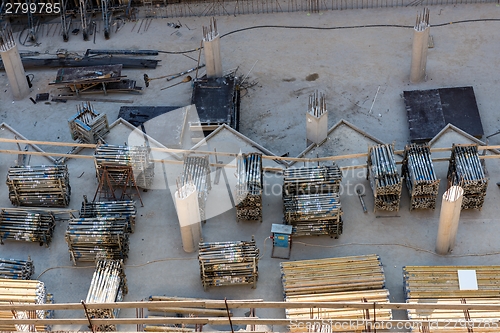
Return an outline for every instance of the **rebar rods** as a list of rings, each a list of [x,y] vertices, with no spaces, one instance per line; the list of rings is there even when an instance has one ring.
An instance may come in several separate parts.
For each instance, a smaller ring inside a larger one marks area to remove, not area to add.
[[[319,117],[327,111],[325,94],[321,92],[316,91],[311,95],[309,97],[308,112],[316,117]]]
[[[464,195],[462,203],[462,209],[481,209],[484,203],[488,182],[479,158],[477,145],[471,144],[473,145],[453,145],[448,171],[448,180],[450,184],[462,187],[464,190]]]
[[[3,245],[3,240],[8,239],[19,241],[37,242],[48,247],[52,239],[53,233],[55,226],[55,216],[50,212],[44,211],[30,210],[2,209],[0,212],[0,241]]]
[[[203,26],[203,36],[205,41],[211,41],[218,36],[218,34],[216,20],[215,18],[211,18],[210,21],[210,25],[207,27]]]
[[[237,158],[237,173],[238,177],[236,187],[236,197],[237,203],[236,205],[237,221],[244,220],[257,220],[262,222],[262,193],[263,189],[262,174],[262,154],[258,153],[251,153],[247,154],[240,154]]]
[[[0,258],[0,278],[22,280],[30,280],[32,275],[34,272],[34,265],[32,260],[29,257],[28,260],[8,259]]]
[[[199,242],[199,254],[200,274],[205,291],[208,287],[240,284],[252,284],[252,288],[255,288],[258,277],[258,268],[259,250],[256,246],[253,236],[251,241],[237,241],[215,242],[207,243]]]
[[[58,207],[64,207],[68,206],[70,200],[71,188],[69,182],[69,173],[66,165],[41,166],[17,166],[9,168],[6,183],[9,188],[9,198],[13,205],[20,206],[35,206]]]
[[[77,106],[77,113],[67,120],[73,140],[80,140],[86,143],[96,143],[109,133],[109,127],[106,114],[99,114],[89,102],[87,102]]]
[[[181,187],[191,182],[195,185],[198,195],[200,213],[201,221],[206,222],[206,201],[208,197],[209,190],[211,189],[210,166],[208,156],[184,156],[183,172],[180,179],[180,187]]]
[[[436,176],[431,157],[430,147],[427,145],[420,145],[412,144],[406,146],[405,149],[402,168],[402,175],[405,179],[407,188],[410,195],[410,210],[417,209],[435,209],[436,205],[436,201],[439,189],[440,180]]]
[[[132,233],[134,232],[135,227],[136,209],[134,201],[119,201],[97,202],[89,202],[85,199],[82,203],[80,214],[80,218],[93,218],[97,217],[112,218],[125,219],[127,227],[127,232]]]

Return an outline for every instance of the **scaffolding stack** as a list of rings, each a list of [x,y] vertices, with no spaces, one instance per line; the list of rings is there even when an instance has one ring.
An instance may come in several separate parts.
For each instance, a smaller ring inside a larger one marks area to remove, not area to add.
[[[199,242],[199,255],[200,273],[203,287],[206,291],[210,287],[214,287],[230,285],[251,284],[254,289],[256,286],[258,275],[258,270],[259,250],[256,246],[253,236],[251,241],[237,241],[215,242],[207,243]]]
[[[5,208],[0,210],[0,243],[3,244],[3,240],[7,239],[19,241],[35,242],[48,247],[52,239],[55,226],[55,217],[51,212],[45,211],[29,210],[11,209]]]
[[[202,156],[184,156],[183,171],[180,179],[181,187],[191,182],[194,184],[198,193],[198,197],[201,221],[206,222],[206,201],[208,197],[208,194],[211,189],[210,166],[208,155]]]
[[[284,174],[283,197],[284,217],[285,223],[292,226],[292,234],[296,236],[317,235],[328,235],[337,237],[342,234],[343,229],[342,214],[339,192],[342,175],[339,167],[335,163],[330,166],[307,167],[294,169],[285,169]]]
[[[410,196],[410,210],[417,209],[435,209],[437,197],[439,189],[440,180],[437,179],[431,157],[430,147],[427,145],[420,145],[413,144],[405,146],[405,149],[402,168],[402,175],[405,179],[407,188]]]
[[[86,197],[82,203],[80,214],[80,218],[98,218],[96,217],[109,218],[122,219],[126,221],[127,228],[127,232],[133,233],[135,229],[136,207],[134,201],[118,201],[96,202],[87,202]]]
[[[387,144],[385,145],[370,146],[368,154],[368,173],[367,177],[369,180],[374,196],[374,211],[382,210],[393,211],[399,211],[402,187],[402,180],[398,173],[394,157],[394,146]]]
[[[28,260],[8,259],[0,258],[0,279],[28,280],[30,280],[32,275],[34,272],[34,265],[32,260],[28,256]]]
[[[12,204],[16,206],[32,206],[55,207],[65,207],[69,205],[70,200],[71,188],[69,182],[69,173],[66,165],[61,165],[45,166],[20,166],[10,167],[8,171],[6,183],[9,189],[9,198]]]
[[[256,220],[262,222],[262,194],[263,190],[262,171],[262,154],[258,153],[251,153],[247,154],[240,154],[237,159],[237,172],[236,199],[237,203],[236,205],[237,221],[244,220]]]
[[[478,146],[474,144],[466,145],[467,144],[455,145],[452,146],[452,152],[449,165],[447,178],[450,185],[453,186],[459,186],[463,188],[464,192],[462,203],[462,209],[481,209],[484,203],[488,184],[488,180],[485,176],[485,173],[478,154]]]
[[[106,114],[99,114],[88,101],[77,106],[77,113],[67,120],[73,140],[94,144],[103,141],[104,136],[109,133],[109,127]]]

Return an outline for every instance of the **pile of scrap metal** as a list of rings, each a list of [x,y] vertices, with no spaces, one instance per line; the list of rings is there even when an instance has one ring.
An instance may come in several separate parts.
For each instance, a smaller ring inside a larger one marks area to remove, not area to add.
[[[77,140],[86,143],[96,143],[103,140],[102,139],[105,135],[109,133],[109,127],[106,114],[99,114],[89,102],[77,106],[77,113],[70,118],[68,122],[73,140]]]

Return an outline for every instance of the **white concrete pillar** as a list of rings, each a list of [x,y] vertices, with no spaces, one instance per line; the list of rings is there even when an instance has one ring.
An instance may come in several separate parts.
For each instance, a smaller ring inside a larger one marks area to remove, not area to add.
[[[309,96],[309,106],[308,111],[306,114],[306,129],[307,147],[312,143],[319,144],[323,142],[327,138],[328,132],[328,112],[326,107],[326,103],[325,94],[316,92]]]
[[[425,79],[426,73],[426,67],[427,55],[430,31],[429,18],[429,10],[425,8],[422,16],[418,15],[416,24],[414,28],[412,54],[410,76],[410,83],[416,83],[421,82]]]
[[[454,248],[458,228],[462,202],[463,198],[463,189],[458,186],[451,186],[443,195],[442,204],[441,208],[436,247],[436,253],[441,254],[447,254]]]
[[[19,52],[10,28],[4,28],[0,33],[0,53],[5,71],[7,75],[9,83],[14,99],[19,100],[27,96],[30,92],[26,76]]]
[[[193,252],[198,249],[198,245],[202,237],[201,228],[201,221],[198,198],[198,193],[194,184],[190,183],[185,185],[175,192],[175,196],[176,208],[180,227],[183,250],[186,252]]]
[[[205,63],[207,75],[208,78],[215,78],[223,76],[221,56],[220,53],[220,37],[218,33],[215,19],[211,19],[209,27],[203,27],[203,33],[204,37],[203,41],[204,49]]]

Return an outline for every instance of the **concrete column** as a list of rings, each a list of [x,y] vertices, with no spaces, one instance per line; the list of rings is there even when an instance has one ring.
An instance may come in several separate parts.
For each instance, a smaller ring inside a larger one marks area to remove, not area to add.
[[[426,65],[428,46],[430,32],[429,17],[429,9],[424,9],[423,15],[417,15],[417,21],[414,30],[411,65],[410,78],[410,83],[416,83],[420,82],[424,80],[426,75]]]
[[[14,99],[19,100],[27,96],[30,92],[26,76],[19,52],[10,28],[4,28],[0,33],[0,53],[5,71],[6,72]]]
[[[328,132],[328,112],[326,106],[325,94],[316,92],[309,96],[309,106],[308,111],[306,114],[306,127],[307,147],[312,143],[319,144],[323,142],[327,138]]]
[[[436,253],[441,254],[448,254],[454,247],[457,234],[463,196],[463,189],[458,186],[451,186],[443,195],[442,204],[440,214],[440,218],[436,246]]]
[[[203,41],[206,70],[208,78],[215,78],[223,76],[222,65],[220,51],[220,37],[217,30],[216,23],[215,19],[212,19],[209,27],[203,27],[203,31],[204,37]]]
[[[176,208],[180,227],[183,250],[186,252],[193,252],[198,249],[198,245],[202,237],[201,228],[201,221],[198,198],[198,193],[194,184],[187,184],[177,190],[175,193]]]

